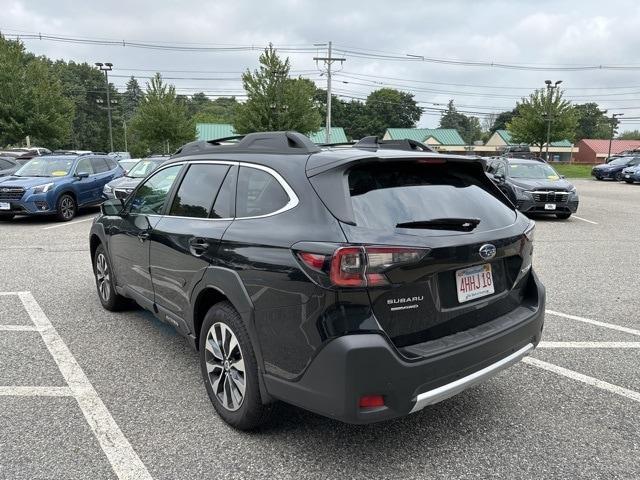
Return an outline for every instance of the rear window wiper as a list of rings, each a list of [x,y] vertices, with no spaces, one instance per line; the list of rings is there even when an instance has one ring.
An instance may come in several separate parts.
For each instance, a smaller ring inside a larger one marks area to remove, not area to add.
[[[437,218],[437,219],[414,221],[398,223],[395,228],[406,228],[425,229],[440,230],[471,231],[479,225],[481,219],[473,218]]]

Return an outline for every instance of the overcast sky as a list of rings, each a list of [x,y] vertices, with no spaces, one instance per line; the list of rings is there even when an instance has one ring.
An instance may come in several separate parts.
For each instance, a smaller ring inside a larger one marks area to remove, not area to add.
[[[566,1],[529,0],[365,1],[326,0],[228,1],[142,1],[0,0],[0,32],[8,35],[38,33],[94,39],[108,39],[203,47],[214,45],[266,45],[306,47],[332,40],[338,49],[420,55],[426,57],[537,66],[618,65],[639,67],[634,70],[533,71],[353,57],[349,54],[333,86],[344,97],[361,97],[384,84],[415,93],[422,106],[434,108],[452,98],[461,110],[487,112],[513,108],[516,99],[549,80],[562,80],[566,96],[579,103],[594,100],[611,112],[624,112],[626,117],[640,116],[640,5],[637,0],[603,1],[578,0]],[[86,62],[109,61],[115,65],[111,79],[118,88],[126,83],[125,76],[134,75],[144,84],[146,77],[159,70],[166,77],[188,77],[170,80],[182,94],[204,91],[212,95],[242,93],[240,72],[257,64],[258,52],[186,52],[160,51],[118,46],[81,45],[40,40],[23,40],[30,51],[54,58]],[[320,76],[312,57],[326,53],[321,46],[319,51],[290,52],[292,69],[324,86],[327,80]],[[432,112],[422,117],[420,126],[437,127],[438,112]],[[640,120],[627,120],[621,130],[640,128]]]

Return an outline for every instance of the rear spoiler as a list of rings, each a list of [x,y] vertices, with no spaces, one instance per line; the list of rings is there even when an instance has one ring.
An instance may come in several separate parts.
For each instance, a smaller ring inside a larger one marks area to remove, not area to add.
[[[328,209],[339,221],[352,225],[356,225],[349,189],[348,178],[348,171],[355,166],[369,163],[388,162],[424,161],[426,163],[453,163],[466,166],[465,175],[472,177],[482,187],[512,209],[516,209],[514,205],[496,185],[486,175],[484,161],[478,158],[473,158],[458,156],[449,156],[437,154],[428,156],[405,154],[388,157],[365,157],[349,158],[327,165],[310,175],[309,168],[307,172],[309,180],[319,197]]]

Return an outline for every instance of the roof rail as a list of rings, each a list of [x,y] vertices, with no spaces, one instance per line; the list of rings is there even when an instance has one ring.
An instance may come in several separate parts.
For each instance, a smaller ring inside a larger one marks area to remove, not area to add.
[[[399,150],[416,151],[435,152],[435,150],[423,143],[418,141],[406,138],[405,139],[387,140],[381,140],[376,136],[370,136],[360,139],[354,146],[354,148],[369,149],[390,149]]]
[[[343,142],[323,143],[316,143],[318,146],[323,147],[345,146],[351,146],[356,144],[356,142],[354,141],[346,141],[348,142]]]
[[[280,132],[261,132],[222,138],[206,141],[197,141],[186,144],[177,150],[173,156],[178,156],[210,152],[215,153],[221,152],[238,153],[294,154],[308,154],[320,152],[320,148],[304,135],[294,131],[282,131]],[[222,142],[236,139],[240,140],[232,144],[222,144]]]

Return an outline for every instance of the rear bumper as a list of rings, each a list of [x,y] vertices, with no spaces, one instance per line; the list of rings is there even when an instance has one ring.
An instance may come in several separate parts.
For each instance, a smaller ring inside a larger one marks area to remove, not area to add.
[[[274,397],[331,418],[350,423],[370,423],[403,416],[445,399],[489,378],[529,354],[540,341],[544,319],[545,290],[533,274],[537,301],[519,307],[511,312],[472,329],[451,336],[409,347],[413,353],[420,352],[420,356],[410,359],[401,353],[381,334],[356,334],[343,336],[329,341],[316,356],[300,379],[296,383],[268,375],[264,376],[267,391]],[[368,409],[359,409],[359,398],[367,395],[383,395],[385,406]]]

